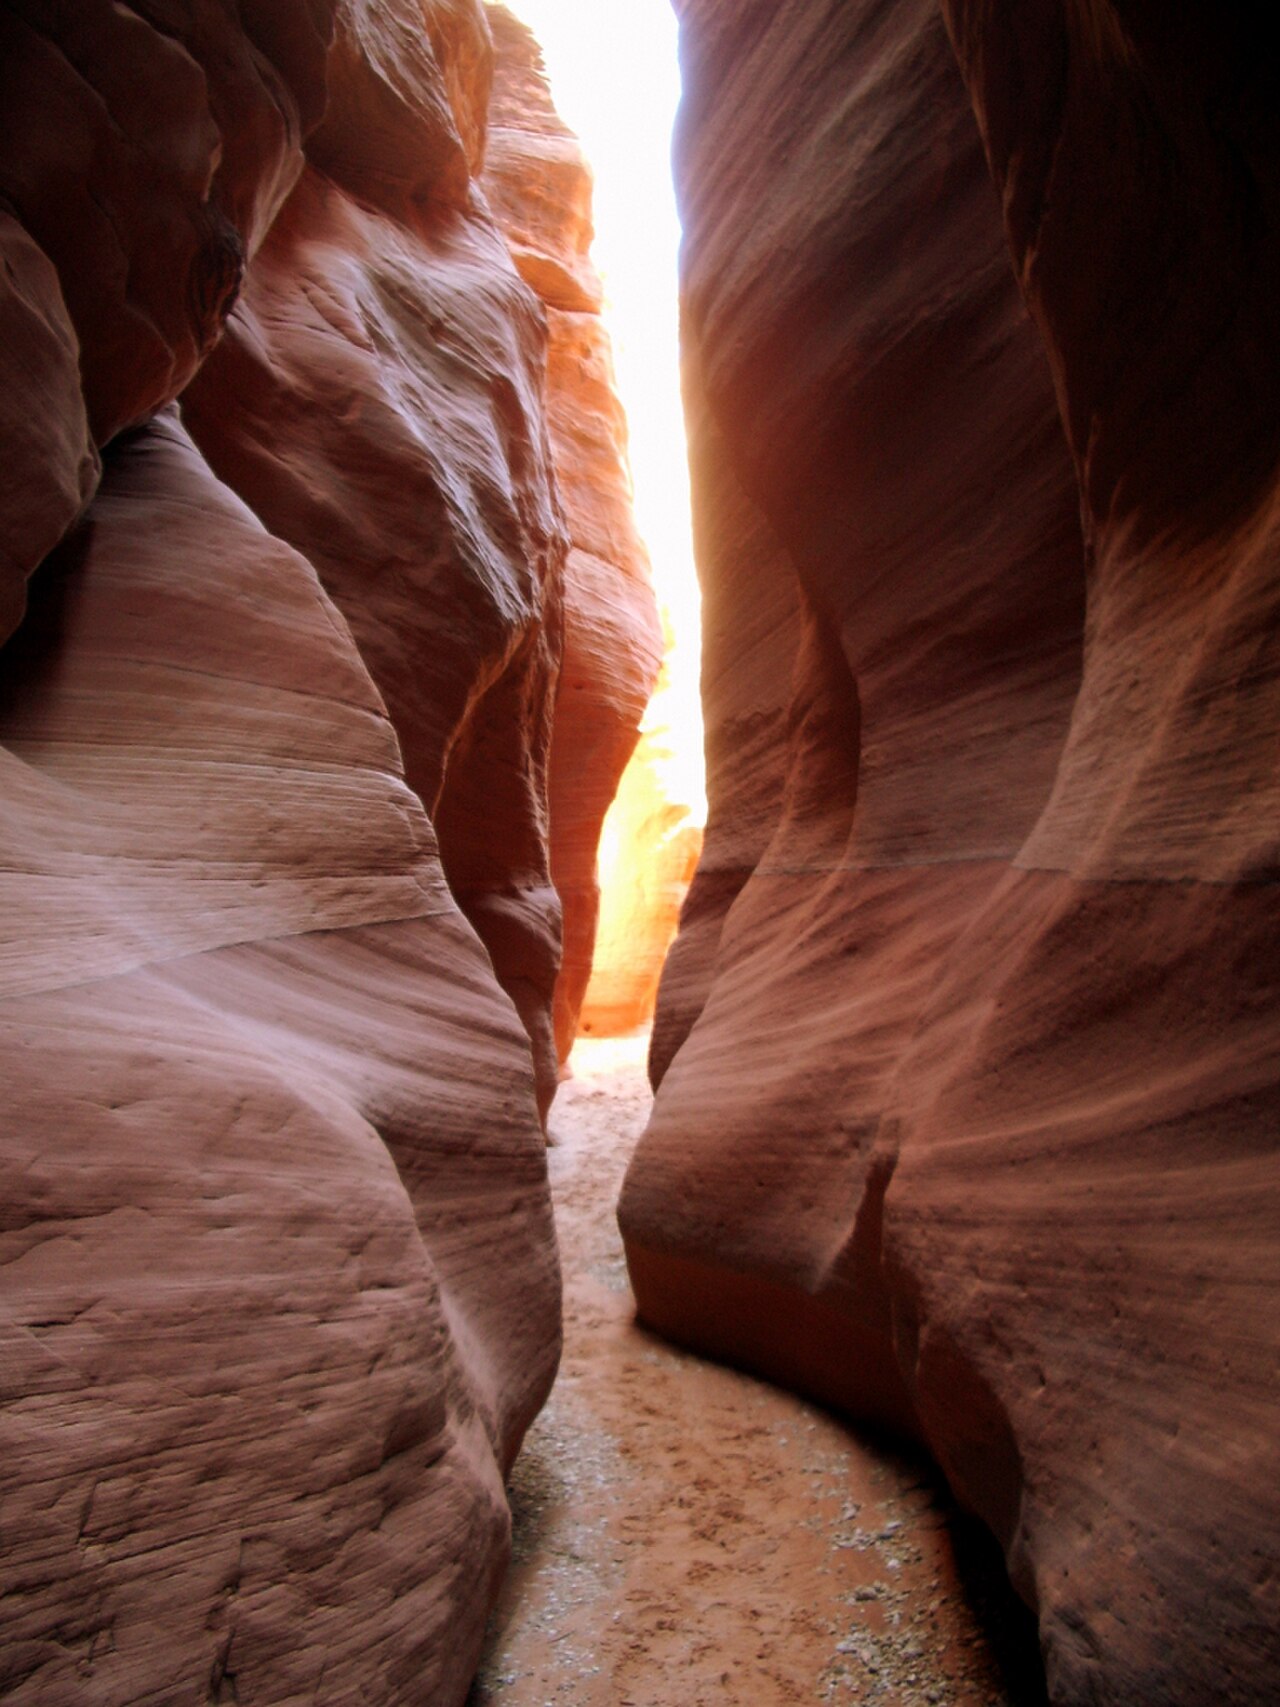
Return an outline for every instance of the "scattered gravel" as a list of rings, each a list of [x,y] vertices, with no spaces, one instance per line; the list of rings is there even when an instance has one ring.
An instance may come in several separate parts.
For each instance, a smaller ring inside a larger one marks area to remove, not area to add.
[[[635,1325],[614,1213],[622,1172],[648,1114],[644,1037],[582,1042],[553,1111],[550,1162],[565,1273],[567,1345],[556,1390],[528,1437],[510,1487],[515,1523],[513,1564],[467,1707],[781,1707],[792,1702],[888,1707],[1030,1707],[1038,1692],[1010,1694],[961,1584],[948,1530],[948,1512],[920,1464],[868,1442],[816,1406],[662,1344]]]

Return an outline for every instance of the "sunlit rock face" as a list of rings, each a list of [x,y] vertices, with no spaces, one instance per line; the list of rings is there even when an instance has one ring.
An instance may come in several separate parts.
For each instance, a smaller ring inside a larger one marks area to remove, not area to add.
[[[1132,7],[895,6],[805,0],[727,8],[681,0],[686,97],[677,145],[699,552],[708,601],[709,845],[668,972],[654,1045],[660,1092],[620,1207],[641,1315],[675,1336],[917,1433],[1004,1544],[1014,1581],[1038,1613],[1052,1699],[1063,1704],[1270,1702],[1280,1670],[1276,1115],[1280,1027],[1275,880],[1277,673],[1277,150],[1265,56],[1242,22]]]
[[[545,788],[564,537],[545,447],[542,316],[476,190],[489,95],[492,43],[474,4],[283,4],[242,26],[236,7],[94,4],[9,7],[0,28],[8,124],[0,141],[2,442],[0,598],[11,637],[0,653],[0,1083],[3,1087],[0,1337],[0,1695],[27,1703],[207,1700],[461,1703],[509,1543],[503,1476],[550,1382],[559,1348],[558,1274],[529,1039],[494,964],[541,1036],[545,1085],[558,922],[545,845]],[[225,341],[207,358],[238,288],[240,303]]]
[[[497,56],[484,184],[521,274],[544,301],[548,325],[547,400],[552,456],[570,540],[564,583],[564,650],[550,759],[551,870],[563,908],[563,961],[555,995],[555,1042],[562,1061],[572,1046],[592,964],[599,906],[596,862],[602,822],[637,740],[640,720],[658,673],[663,644],[645,549],[635,530],[626,453],[626,420],[614,388],[610,343],[601,315],[602,289],[591,262],[591,176],[578,144],[554,111],[542,68],[540,52],[529,30],[501,6],[489,6]]]
[[[650,1077],[658,1085],[706,1001],[725,917],[770,841],[782,802],[788,753],[787,736],[793,666],[800,637],[800,598],[795,573],[780,542],[741,485],[706,403],[691,350],[685,348],[683,385],[693,503],[693,541],[702,593],[702,688],[709,814],[701,851],[680,915],[679,931],[663,965],[650,1046]]]
[[[638,742],[604,821],[599,847],[600,912],[590,976],[578,1018],[581,1032],[595,1036],[620,1036],[652,1024],[660,980],[702,847],[703,831],[687,798],[687,745],[695,731],[673,724],[669,651]]]

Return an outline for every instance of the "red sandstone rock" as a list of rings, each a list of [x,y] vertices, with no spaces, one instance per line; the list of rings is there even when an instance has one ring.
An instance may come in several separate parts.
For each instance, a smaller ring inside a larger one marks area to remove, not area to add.
[[[10,215],[0,210],[0,441],[6,452],[3,535],[0,539],[0,644],[17,626],[24,610],[26,577],[63,535],[90,497],[98,475],[97,456],[89,436],[77,363],[77,341],[66,314],[57,275],[45,255]]]
[[[599,903],[596,863],[602,823],[638,737],[640,719],[657,677],[662,644],[646,551],[635,530],[626,453],[626,421],[614,387],[610,341],[600,317],[601,289],[589,256],[591,178],[579,146],[552,106],[536,43],[527,28],[500,6],[489,6],[498,56],[484,184],[522,275],[542,296],[548,319],[547,401],[552,457],[571,544],[564,572],[564,650],[550,762],[551,872],[564,909],[564,958],[555,992],[555,1040],[562,1062],[571,1049],[592,965]]]
[[[709,813],[701,853],[680,913],[679,931],[662,968],[649,1054],[649,1074],[656,1087],[699,1014],[709,991],[725,916],[769,843],[781,809],[786,775],[788,715],[799,632],[799,586],[782,546],[737,479],[707,405],[691,350],[684,355],[684,401],[689,443],[694,548],[702,591],[702,690]]]
[[[592,176],[577,139],[560,118],[552,101],[539,46],[529,29],[504,6],[490,3],[485,7],[494,38],[495,66],[484,167],[485,194],[507,239],[518,270],[547,306],[566,312],[599,313],[602,301],[602,286],[590,256],[592,237]]]
[[[35,563],[30,613],[0,654],[0,1082],[4,1083],[0,1495],[5,1514],[0,1694],[33,1704],[157,1699],[462,1701],[508,1543],[502,1477],[551,1380],[558,1346],[558,1277],[529,1047],[492,962],[547,1037],[558,928],[545,841],[546,754],[559,638],[560,523],[545,452],[542,322],[474,188],[488,100],[489,35],[476,5],[285,4],[243,26],[225,5],[44,8],[23,2],[0,27],[7,116],[0,185],[18,217],[0,220],[3,353],[0,638],[21,613],[22,580]],[[99,442],[173,397],[215,337],[250,256],[246,308],[189,405],[240,486],[239,497],[212,473],[171,412],[111,443],[89,512]],[[435,807],[451,879],[487,935],[489,955],[456,906],[432,824],[405,771]],[[349,624],[288,538],[305,544],[348,604]]]
[[[916,1432],[1004,1544],[1015,1582],[1038,1611],[1052,1699],[1064,1704],[1269,1703],[1280,1675],[1274,1560],[1280,1552],[1275,1144],[1280,998],[1274,900],[1277,685],[1274,296],[1277,154],[1259,48],[1236,21],[1135,8],[949,6],[972,107],[934,6],[877,9],[818,0],[727,9],[683,0],[686,103],[680,129],[688,349],[708,408],[696,463],[713,654],[729,635],[736,538],[748,530],[770,603],[802,612],[783,768],[779,754],[778,640],[710,681],[712,881],[669,980],[677,1013],[654,1038],[669,1064],[619,1210],[642,1316],[669,1333]],[[750,782],[729,729],[758,733],[783,796]],[[981,151],[984,137],[1003,197],[1014,268]]]
[[[226,0],[200,0],[178,9],[157,0],[137,0],[128,7],[97,0],[53,7],[44,0],[15,0],[0,21],[0,107],[6,119],[0,146],[0,196],[54,265],[77,337],[89,420],[99,444],[176,395],[217,337],[251,255],[301,167],[301,135],[325,107],[325,51],[336,0],[295,0],[246,25]]]
[[[621,1036],[650,1024],[664,964],[702,847],[702,829],[691,818],[690,807],[675,798],[670,783],[675,741],[684,733],[663,725],[644,728],[604,822],[600,846],[601,905],[590,979],[583,999],[579,1023],[581,1032],[601,1036]],[[668,688],[662,679],[654,701],[660,709]]]
[[[562,1061],[571,1049],[595,954],[599,898],[597,855],[602,825],[636,744],[645,707],[656,680],[661,654],[661,632],[645,554],[631,519],[629,482],[622,456],[626,428],[614,393],[607,335],[595,316],[552,313],[549,400],[556,466],[573,544],[566,563],[564,652],[551,749],[550,794],[552,872],[565,909],[564,952],[555,1005],[557,1047]]]
[[[533,1039],[543,1111],[553,1096],[557,1070],[549,1016],[560,950],[560,911],[548,864],[546,826],[551,704],[560,654],[562,530],[548,457],[543,402],[545,335],[540,310],[520,281],[468,173],[483,135],[480,117],[457,125],[445,86],[474,53],[482,16],[468,7],[437,8],[435,34],[422,37],[417,7],[349,8],[342,10],[324,124],[308,149],[312,160],[262,248],[223,341],[184,398],[184,412],[215,469],[275,531],[307,555],[348,622],[399,735],[409,783],[431,812],[452,891],[480,934]],[[488,99],[488,59],[479,80]]]
[[[557,1273],[530,1068],[521,1032],[443,881],[429,821],[400,777],[395,736],[343,625],[309,567],[218,484],[171,418],[115,446],[88,521],[37,576],[32,614],[3,656],[5,1166],[3,1411],[5,1631],[0,1687],[15,1700],[108,1702],[235,1689],[240,1700],[461,1700],[507,1539],[502,1475],[555,1367]]]

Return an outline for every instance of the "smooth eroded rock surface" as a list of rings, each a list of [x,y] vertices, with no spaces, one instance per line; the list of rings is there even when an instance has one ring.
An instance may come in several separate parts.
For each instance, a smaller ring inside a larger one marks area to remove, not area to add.
[[[5,525],[0,544],[0,645],[19,624],[25,607],[27,577],[76,518],[93,491],[99,471],[96,452],[89,434],[77,365],[78,343],[67,316],[56,272],[45,255],[12,216],[0,210],[0,435],[7,451]]]
[[[1277,668],[1273,292],[1277,157],[1267,62],[1243,21],[1171,19],[1149,7],[950,6],[714,5],[681,3],[686,92],[678,145],[699,547],[708,596],[709,833],[654,1032],[658,1100],[619,1210],[642,1317],[666,1332],[917,1434],[1004,1544],[1014,1582],[1038,1612],[1051,1694],[1058,1703],[1268,1703],[1280,1672],[1274,1561],[1280,1551],[1275,1134],[1280,1004],[1275,899]]]
[[[6,1096],[2,1416],[6,1524],[3,1689],[15,1701],[229,1698],[274,1702],[379,1697],[434,1702],[461,1698],[507,1541],[502,1475],[551,1378],[557,1350],[557,1268],[527,1047],[478,942],[449,897],[426,814],[402,780],[394,733],[345,627],[308,566],[213,478],[171,413],[114,446],[88,518],[35,578],[31,615],[3,654],[4,942],[0,1012]]]
[[[329,105],[303,174],[259,254],[224,339],[183,400],[194,433],[215,468],[281,536],[307,554],[348,622],[400,737],[408,781],[432,813],[452,890],[482,937],[534,1040],[544,1109],[556,1084],[550,1013],[559,955],[561,914],[547,855],[547,772],[551,709],[561,648],[561,567],[566,546],[549,461],[543,403],[545,336],[540,309],[519,279],[474,182],[464,129],[448,99],[446,77],[475,45],[485,19],[471,8],[437,8],[439,31],[423,36],[418,6],[373,9],[344,7],[332,61]],[[490,56],[482,34],[481,113],[489,96]]]
[[[509,1548],[504,1476],[553,1376],[559,1345],[559,1279],[539,1115],[555,1083],[551,1014],[561,935],[548,843],[548,777],[567,541],[548,444],[545,310],[519,276],[480,187],[493,87],[493,37],[479,4],[298,0],[249,19],[227,4],[46,7],[21,3],[0,24],[6,131],[0,150],[3,488],[0,509],[0,1083],[3,1087],[0,1349],[0,1488],[5,1526],[0,1692],[16,1703],[224,1700],[278,1704],[376,1700],[458,1707]],[[644,654],[651,617],[638,602],[634,653]]]
[[[7,121],[0,147],[0,197],[53,263],[79,344],[86,405],[95,438],[101,443],[175,396],[215,341],[243,279],[245,266],[302,165],[301,138],[324,108],[326,52],[338,0],[292,0],[246,25],[224,0],[202,0],[178,9],[157,0],[123,6],[100,0],[57,6],[42,0],[16,0],[0,22],[0,105]]]

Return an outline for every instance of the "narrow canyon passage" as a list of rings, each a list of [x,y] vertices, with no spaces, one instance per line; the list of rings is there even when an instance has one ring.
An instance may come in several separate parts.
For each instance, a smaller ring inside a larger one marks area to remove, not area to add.
[[[676,1707],[873,1702],[903,1707],[1022,1707],[1035,1698],[1020,1685],[1008,1692],[965,1595],[934,1486],[920,1465],[859,1437],[830,1415],[780,1390],[674,1349],[637,1327],[614,1212],[621,1177],[651,1103],[644,1067],[647,1034],[579,1042],[552,1112],[550,1165],[565,1281],[565,1350],[559,1379],[517,1462],[510,1489],[515,1526],[513,1567],[489,1627],[485,1657],[467,1707]]]
[[[1119,0],[738,0],[441,0],[10,0],[0,7],[0,1390],[0,1701],[7,1707],[786,1707],[1045,1707],[1118,1707],[1276,1707],[1280,1700],[1280,1238],[1280,63],[1254,11]],[[921,1445],[915,1459],[862,1431],[874,1421]],[[661,356],[624,299],[671,334]],[[766,1373],[784,1393],[676,1346]],[[653,1105],[638,1033],[652,1015]]]

